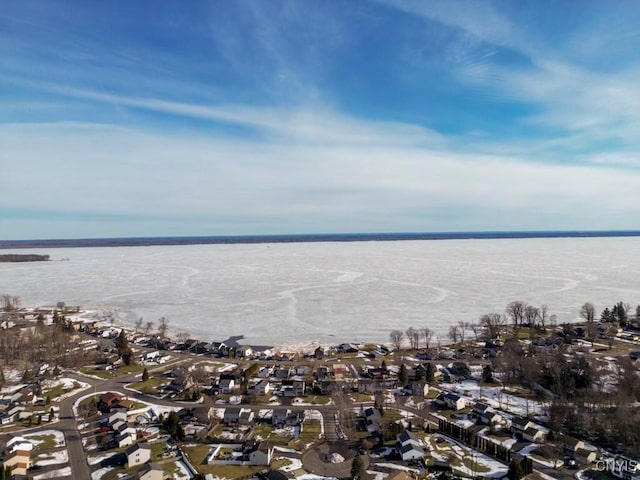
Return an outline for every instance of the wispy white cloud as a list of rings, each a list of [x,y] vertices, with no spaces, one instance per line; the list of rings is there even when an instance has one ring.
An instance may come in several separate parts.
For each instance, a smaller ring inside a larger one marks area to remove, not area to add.
[[[256,233],[258,224],[266,234],[287,231],[327,231],[328,224],[341,231],[418,230],[443,230],[533,228],[632,228],[614,215],[621,210],[640,219],[640,172],[626,172],[594,166],[546,165],[512,157],[437,150],[418,145],[379,144],[366,147],[361,144],[296,145],[283,139],[266,141],[187,135],[166,135],[107,126],[73,125],[11,125],[0,128],[3,156],[15,165],[14,176],[32,179],[28,195],[17,182],[3,189],[3,209],[38,209],[47,204],[47,210],[79,214],[85,222],[87,209],[97,216],[131,215],[151,218],[152,234],[169,234],[153,219],[182,216],[194,233]],[[616,191],[616,195],[593,195],[598,191]],[[132,229],[131,222],[120,228]]]

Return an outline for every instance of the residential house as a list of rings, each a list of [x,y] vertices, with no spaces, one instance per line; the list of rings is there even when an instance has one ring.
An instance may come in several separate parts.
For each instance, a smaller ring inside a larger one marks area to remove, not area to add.
[[[29,450],[15,450],[5,457],[2,467],[5,468],[9,468],[12,476],[19,475],[26,475],[28,469],[32,466],[30,457],[31,451]]]
[[[579,439],[565,435],[560,435],[558,439],[559,443],[563,445],[565,451],[568,452],[575,453],[581,449],[585,449],[585,442]]]
[[[137,472],[137,480],[164,480],[164,471],[161,465],[156,463],[148,463],[144,465],[142,469]]]
[[[123,411],[117,411],[115,412],[110,414],[107,421],[108,425],[112,427],[118,422],[122,422],[126,423],[128,418],[126,413]]]
[[[503,419],[492,407],[485,403],[477,402],[473,408],[473,413],[477,415],[478,419],[482,424],[491,425],[497,423],[501,423]]]
[[[397,449],[403,461],[416,460],[424,457],[424,450],[419,440],[409,431],[406,430],[397,436]]]
[[[227,407],[224,412],[223,419],[223,423],[227,425],[234,424],[238,424],[240,419],[241,409],[240,407]]]
[[[104,394],[100,398],[99,403],[100,407],[106,410],[110,410],[112,408],[116,408],[119,404],[124,398],[124,396],[118,393],[113,392],[109,392]]]
[[[12,475],[26,475],[27,471],[31,466],[31,461],[30,456],[33,449],[33,443],[32,443],[23,437],[18,436],[10,439],[6,445],[6,450],[10,453],[4,460],[2,467],[8,467],[10,470]]]
[[[252,442],[245,445],[243,455],[248,465],[261,466],[268,466],[270,465],[274,449],[264,442]]]
[[[336,348],[337,353],[357,353],[359,350],[357,346],[353,344],[349,343],[345,343],[338,345]]]
[[[219,392],[222,394],[230,394],[234,392],[235,390],[235,379],[226,378],[225,379],[221,379],[219,385]]]
[[[255,391],[257,395],[267,395],[273,388],[269,381],[270,380],[264,379],[259,382],[259,383],[255,385]]]
[[[433,402],[441,408],[446,408],[454,410],[463,410],[466,406],[466,400],[460,396],[456,394],[450,393],[440,393]]]
[[[117,433],[114,438],[114,441],[117,447],[118,448],[122,448],[130,446],[134,444],[137,438],[136,432],[133,433],[127,432],[123,434]]]
[[[347,365],[339,363],[337,363],[333,365],[333,375],[336,380],[341,380],[348,376],[349,372]]]
[[[369,407],[364,410],[365,422],[366,428],[369,433],[375,433],[380,431],[380,427],[381,415],[377,409],[373,407]]]
[[[126,462],[127,468],[129,468],[149,462],[151,457],[151,450],[148,444],[144,443],[139,443],[131,446],[127,448],[125,452],[126,458]]]
[[[272,416],[272,425],[277,426],[282,426],[286,424],[288,416],[292,412],[288,409],[284,408],[274,408]]]
[[[252,410],[248,409],[242,409],[239,415],[238,423],[241,425],[249,425],[253,423],[254,417],[254,413]]]

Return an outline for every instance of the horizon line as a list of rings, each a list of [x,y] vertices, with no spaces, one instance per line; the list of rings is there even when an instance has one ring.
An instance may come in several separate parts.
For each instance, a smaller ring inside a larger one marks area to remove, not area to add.
[[[570,238],[631,237],[640,236],[640,230],[489,230],[487,231],[456,231],[422,232],[326,233],[263,234],[219,235],[175,236],[147,236],[35,239],[0,240],[0,249],[19,248],[39,248],[143,246],[218,244],[281,243],[314,242],[327,242],[331,241],[346,242],[369,241],[449,240],[464,239],[514,239],[537,238],[557,238],[566,237]]]

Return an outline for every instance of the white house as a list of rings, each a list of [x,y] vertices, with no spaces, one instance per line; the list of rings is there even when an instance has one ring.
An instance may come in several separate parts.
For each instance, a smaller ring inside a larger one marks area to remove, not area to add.
[[[114,440],[118,448],[122,448],[127,447],[133,445],[136,440],[137,436],[135,433],[131,434],[132,433],[127,433],[123,434],[116,434]]]
[[[257,385],[256,383],[255,390],[257,395],[266,395],[273,389],[270,383],[267,379],[262,379]]]
[[[235,383],[234,379],[221,379],[219,385],[219,392],[222,394],[230,394],[234,392],[235,390]]]
[[[456,394],[450,393],[442,393],[435,399],[435,403],[442,407],[454,410],[463,410],[466,406],[466,400],[460,396]]]
[[[149,462],[151,457],[151,450],[147,443],[139,443],[129,447],[125,452],[127,461],[126,459],[127,468],[129,468]]]
[[[421,442],[409,431],[406,430],[397,436],[397,447],[403,461],[419,459],[424,457],[424,451]]]

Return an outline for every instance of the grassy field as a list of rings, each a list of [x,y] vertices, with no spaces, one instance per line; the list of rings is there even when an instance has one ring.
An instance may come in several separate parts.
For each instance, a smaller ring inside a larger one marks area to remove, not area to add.
[[[55,440],[55,436],[51,434],[47,435],[34,435],[29,437],[30,440],[34,440],[40,442],[34,448],[34,452],[39,452],[54,449],[56,446]]]
[[[71,391],[80,388],[81,386],[79,383],[74,381],[71,388],[64,388],[64,384],[59,384],[47,390],[44,390],[42,394],[45,397],[50,397],[50,399],[53,399]]]
[[[135,383],[129,384],[129,387],[134,389],[142,393],[146,394],[150,394],[154,395],[159,393],[158,388],[161,385],[167,383],[167,380],[162,378],[156,377],[150,377],[148,380]]]
[[[101,369],[98,369],[94,366],[87,366],[79,368],[79,371],[86,374],[95,376],[99,377],[103,379],[110,379],[114,377],[114,374],[110,371],[105,370]]]
[[[312,419],[303,421],[303,430],[300,434],[297,439],[289,441],[288,447],[298,450],[306,450],[309,445],[319,440],[321,433],[321,425],[319,420]]]

